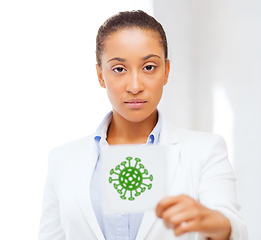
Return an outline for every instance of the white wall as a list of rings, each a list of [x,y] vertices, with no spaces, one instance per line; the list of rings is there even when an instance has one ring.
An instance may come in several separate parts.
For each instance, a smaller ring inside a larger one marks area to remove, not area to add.
[[[161,106],[161,110],[174,122],[182,126],[195,130],[218,133],[224,136],[227,142],[231,160],[237,177],[237,184],[238,200],[242,207],[241,213],[247,225],[250,240],[261,240],[261,173],[261,143],[260,139],[261,131],[261,2],[257,0],[242,1],[222,0],[217,1],[211,0],[199,0],[195,1],[181,0],[154,0],[154,15],[163,25],[167,33],[170,47],[172,66],[170,81],[166,87]],[[170,115],[168,108],[172,108]]]
[[[5,0],[0,2],[0,191],[1,196],[0,201],[0,239],[22,239],[33,240],[37,239],[43,192],[46,175],[48,154],[51,149],[64,143],[86,136],[94,131],[104,116],[111,108],[105,90],[99,86],[96,75],[95,62],[95,39],[98,28],[108,17],[120,11],[138,9],[142,9],[153,15],[153,7],[152,0],[133,0],[129,1],[111,0],[88,1],[84,0],[74,1],[52,0],[37,1],[33,0]]]

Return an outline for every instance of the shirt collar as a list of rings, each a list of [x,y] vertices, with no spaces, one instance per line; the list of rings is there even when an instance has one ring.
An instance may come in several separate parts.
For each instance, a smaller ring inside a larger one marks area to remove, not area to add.
[[[105,116],[103,120],[98,127],[95,133],[94,139],[97,146],[100,147],[102,146],[100,145],[108,145],[107,140],[106,142],[107,134],[107,130],[110,124],[112,119],[113,111],[111,111]],[[156,125],[150,134],[147,140],[147,144],[159,143],[160,134],[162,122],[162,117],[159,111],[160,110],[157,110],[158,114],[158,120]]]

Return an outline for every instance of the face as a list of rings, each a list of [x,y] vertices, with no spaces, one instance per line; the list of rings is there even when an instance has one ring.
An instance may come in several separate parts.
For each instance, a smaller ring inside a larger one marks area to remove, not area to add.
[[[108,96],[113,108],[113,112],[132,122],[140,122],[148,118],[151,114],[156,112],[157,106],[161,98],[164,85],[168,82],[169,68],[169,61],[165,59],[164,50],[160,42],[160,37],[157,32],[149,30],[134,29],[126,29],[118,31],[107,37],[105,40],[103,53],[101,57],[101,68],[97,65],[97,73],[99,82],[102,87],[106,89]]]

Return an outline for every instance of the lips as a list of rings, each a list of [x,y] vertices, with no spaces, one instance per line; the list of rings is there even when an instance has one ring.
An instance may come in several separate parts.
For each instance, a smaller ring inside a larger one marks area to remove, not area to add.
[[[127,101],[124,102],[127,103],[131,103],[129,104],[134,103],[132,104],[139,103],[146,103],[147,101],[140,99],[131,99]]]
[[[143,106],[147,101],[141,99],[135,98],[137,99],[131,99],[129,100],[124,102],[129,108],[134,109],[142,108]]]

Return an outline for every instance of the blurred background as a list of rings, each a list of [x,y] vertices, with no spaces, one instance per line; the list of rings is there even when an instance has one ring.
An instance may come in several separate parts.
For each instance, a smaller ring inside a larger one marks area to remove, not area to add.
[[[0,1],[0,173],[0,222],[1,226],[0,239],[37,239],[44,184],[47,171],[47,158],[50,150],[64,143],[86,136],[94,131],[104,116],[111,108],[104,89],[99,86],[96,76],[95,63],[95,39],[98,28],[106,19],[119,11],[141,9],[154,16],[164,27],[168,38],[171,67],[170,79],[166,86],[159,108],[164,116],[180,126],[194,130],[217,133],[223,136],[227,142],[230,160],[236,173],[238,200],[242,207],[241,214],[247,225],[250,240],[261,240],[261,125],[261,0],[198,0],[194,1],[184,0],[121,0],[73,1],[49,0],[41,1],[23,0]]]

